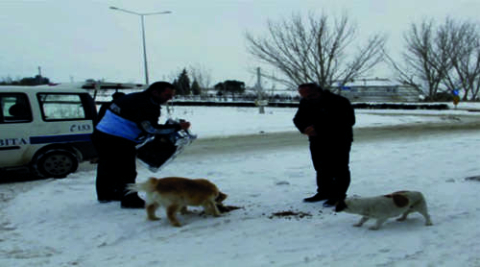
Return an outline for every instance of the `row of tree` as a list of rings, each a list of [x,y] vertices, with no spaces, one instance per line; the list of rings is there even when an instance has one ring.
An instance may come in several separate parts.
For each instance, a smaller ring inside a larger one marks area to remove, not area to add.
[[[415,87],[427,95],[428,99],[434,100],[439,93],[460,90],[463,100],[478,100],[480,85],[480,32],[478,23],[447,18],[444,23],[438,24],[432,19],[425,20],[418,24],[412,23],[409,29],[404,34],[405,45],[399,61],[385,51],[386,36],[376,33],[372,34],[363,45],[358,42],[357,25],[349,21],[349,17],[345,14],[331,22],[327,15],[311,15],[306,18],[297,14],[277,22],[267,21],[267,34],[256,36],[250,33],[246,34],[249,53],[279,72],[280,76],[262,74],[265,77],[292,87],[307,81],[317,82],[321,87],[328,88],[362,78],[381,62],[386,62],[394,71],[398,81]]]
[[[5,78],[4,78],[0,81],[0,85],[6,85],[27,86],[31,86],[49,84],[50,82],[49,78],[43,77],[41,75],[37,75],[34,77],[26,77],[18,79],[13,79],[9,77]]]
[[[177,78],[173,82],[177,89],[177,95],[200,95],[204,89],[208,88],[208,84],[202,83],[202,88],[198,80],[203,81],[206,80],[201,78],[204,77],[208,74],[199,69],[191,68],[192,73],[194,73],[192,82],[186,69],[183,69]],[[4,78],[0,81],[0,85],[29,86],[42,85],[51,83],[49,79],[40,75],[36,75],[35,77],[27,77],[15,80],[10,78]],[[213,87],[217,91],[217,95],[236,94],[242,94],[245,90],[245,86],[244,82],[233,80],[226,80],[226,81],[218,83]]]
[[[183,69],[177,78],[172,82],[176,87],[176,95],[199,95],[209,86],[200,83],[198,77],[200,77],[204,74],[198,70],[197,74],[192,76],[194,77],[192,82],[186,69]],[[225,95],[230,94],[233,96],[236,94],[241,94],[245,92],[245,83],[240,81],[232,80],[225,80],[227,81],[217,83],[213,88],[217,91],[217,95]],[[195,69],[192,69],[192,72],[195,73]]]

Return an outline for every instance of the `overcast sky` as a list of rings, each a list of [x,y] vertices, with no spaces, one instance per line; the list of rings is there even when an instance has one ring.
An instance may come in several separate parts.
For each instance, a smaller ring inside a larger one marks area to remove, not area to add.
[[[173,13],[146,17],[145,26],[150,82],[158,80],[170,80],[185,67],[192,66],[201,67],[211,74],[213,84],[228,79],[244,81],[248,85],[254,85],[256,80],[253,70],[260,64],[247,53],[245,37],[247,31],[257,35],[265,32],[267,19],[276,20],[290,16],[294,13],[306,14],[310,12],[331,14],[332,18],[346,12],[359,28],[359,34],[364,37],[371,33],[378,32],[388,34],[388,49],[394,54],[401,45],[403,33],[412,22],[418,22],[425,18],[434,18],[442,22],[447,15],[453,18],[477,20],[480,4],[480,0],[283,0],[114,0],[90,0],[0,0],[0,31],[2,35],[0,43],[0,79],[30,77],[37,74],[41,65],[42,75],[56,82],[83,81],[90,78],[116,82],[130,82],[143,83],[146,79],[144,74],[140,16],[108,9],[113,6],[141,13],[167,11]]]

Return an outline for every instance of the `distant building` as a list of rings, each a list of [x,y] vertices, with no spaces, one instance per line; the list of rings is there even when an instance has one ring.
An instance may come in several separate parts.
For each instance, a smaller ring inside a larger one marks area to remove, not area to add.
[[[344,85],[340,85],[332,87],[331,90],[348,98],[353,102],[415,102],[421,100],[423,96],[423,93],[413,86],[391,81],[388,79],[380,79],[363,79],[348,83]]]
[[[116,92],[121,91],[125,93],[128,93],[145,90],[145,84],[127,83],[116,83],[112,82],[96,81],[92,79],[88,79],[83,83],[79,84],[80,88],[87,89],[92,96],[96,102],[102,102],[111,100],[111,95]]]
[[[330,88],[331,91],[346,97],[352,102],[417,102],[424,99],[424,93],[412,86],[385,79],[376,78],[374,79],[361,79],[342,85],[337,85]],[[233,96],[230,95],[218,94],[218,91],[212,88],[204,89],[201,95],[195,96],[183,96],[179,95],[175,96],[175,101],[201,101],[224,102],[253,102],[258,99],[256,87],[247,87],[244,93]],[[273,88],[271,89],[264,89],[262,98],[272,104],[277,103],[297,103],[301,100],[296,88],[277,89]]]
[[[423,93],[412,86],[392,81],[388,79],[382,79],[377,78],[373,79],[362,79],[342,85],[333,86],[329,89],[335,93],[340,94],[351,100],[351,102],[416,102],[423,99]],[[265,89],[265,92],[268,96],[269,102],[298,102],[300,98],[295,87],[288,89],[281,89],[271,90]],[[246,89],[246,95],[255,95],[255,89]]]

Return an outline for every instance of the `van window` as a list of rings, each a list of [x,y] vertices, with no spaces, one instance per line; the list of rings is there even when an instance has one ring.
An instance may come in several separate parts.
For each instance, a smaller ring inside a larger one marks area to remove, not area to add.
[[[88,119],[86,115],[84,104],[82,100],[81,95],[77,94],[71,94],[40,93],[38,96],[43,118],[46,121],[69,120],[83,120]]]
[[[25,94],[17,93],[0,93],[0,123],[17,123],[32,122],[32,115],[30,106],[28,98]]]

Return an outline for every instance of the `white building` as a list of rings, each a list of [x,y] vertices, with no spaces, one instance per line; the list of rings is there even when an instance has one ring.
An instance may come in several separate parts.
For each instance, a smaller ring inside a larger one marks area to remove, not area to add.
[[[414,87],[410,85],[403,84],[386,79],[380,79],[363,79],[348,83],[342,86],[333,87],[331,90],[348,98],[353,102],[415,102],[423,98],[423,93]]]

